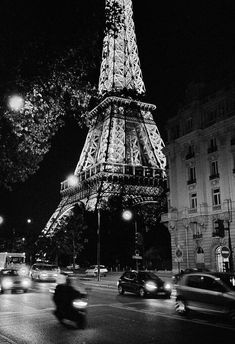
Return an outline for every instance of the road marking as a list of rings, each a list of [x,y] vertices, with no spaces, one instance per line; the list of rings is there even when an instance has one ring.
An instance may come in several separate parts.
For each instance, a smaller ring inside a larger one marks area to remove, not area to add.
[[[0,338],[4,340],[5,341],[7,342],[2,342],[1,340],[1,344],[5,344],[3,343],[10,344],[16,344],[18,343],[5,336],[1,334],[0,333]]]
[[[173,320],[178,320],[186,322],[190,322],[202,325],[204,325],[219,328],[227,329],[228,330],[235,331],[235,328],[231,327],[221,324],[215,323],[211,323],[197,319],[192,319],[184,318],[180,316],[174,315],[170,315],[166,314],[156,311],[152,312],[152,311],[145,310],[141,310],[135,309],[131,307],[112,304],[113,305],[108,305],[113,308],[117,308],[131,311],[135,312],[148,314],[153,315],[157,315],[166,318],[175,319]]]

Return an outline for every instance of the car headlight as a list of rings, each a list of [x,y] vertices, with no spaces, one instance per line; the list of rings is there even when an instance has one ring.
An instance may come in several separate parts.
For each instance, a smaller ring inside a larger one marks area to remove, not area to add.
[[[84,309],[86,308],[88,303],[86,303],[88,302],[80,299],[75,299],[72,304],[73,304],[73,307],[79,309]]]
[[[19,275],[23,275],[24,276],[28,275],[29,271],[30,270],[26,267],[24,267],[19,270]]]
[[[28,279],[23,279],[22,282],[22,286],[25,288],[29,288],[31,284],[31,281]]]
[[[45,273],[43,273],[39,275],[41,276],[39,277],[43,278],[47,277],[47,274]]]
[[[164,285],[164,289],[167,290],[171,290],[172,289],[172,285],[169,283],[165,283]]]
[[[11,279],[7,278],[3,280],[2,283],[2,287],[5,289],[10,289],[13,285],[13,281]]]
[[[147,291],[153,291],[157,289],[158,288],[156,284],[153,282],[146,282],[145,287]]]

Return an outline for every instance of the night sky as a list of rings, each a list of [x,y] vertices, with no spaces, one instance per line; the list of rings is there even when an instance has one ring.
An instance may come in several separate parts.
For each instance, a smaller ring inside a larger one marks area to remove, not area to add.
[[[177,113],[177,109],[183,100],[185,88],[189,82],[202,80],[209,81],[222,78],[234,68],[235,46],[235,1],[197,0],[164,1],[152,0],[133,0],[133,7],[137,41],[143,77],[147,91],[145,101],[156,105],[157,109],[154,115],[157,124],[165,140],[165,121]],[[50,62],[61,54],[67,49],[76,45],[76,37],[86,33],[86,26],[90,26],[92,30],[97,30],[102,38],[102,25],[104,4],[104,0],[90,0],[44,1],[34,0],[28,1],[0,0],[0,78],[2,99],[9,90],[15,90],[14,79],[14,68],[22,59],[26,58],[28,62],[22,74],[33,79],[34,69],[35,54],[40,51],[40,58]],[[20,232],[26,227],[26,218],[32,218],[31,230],[39,231],[43,228],[57,206],[60,199],[59,191],[61,182],[75,169],[86,137],[87,131],[74,126],[74,123],[67,123],[66,127],[61,129],[53,140],[51,151],[45,157],[38,172],[32,176],[24,183],[15,185],[12,191],[0,190],[0,214],[6,219],[2,230],[8,230],[13,227]],[[99,70],[97,70],[97,85],[98,81]],[[101,21],[96,25],[97,17]]]

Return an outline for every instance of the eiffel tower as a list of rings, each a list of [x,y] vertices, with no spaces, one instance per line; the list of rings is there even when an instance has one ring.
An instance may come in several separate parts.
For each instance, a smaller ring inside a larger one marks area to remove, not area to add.
[[[164,145],[151,113],[156,109],[155,105],[139,101],[145,93],[145,87],[140,66],[134,26],[132,0],[106,0],[105,6],[106,20],[105,34],[103,42],[102,60],[101,64],[98,91],[101,101],[89,114],[91,121],[87,137],[77,165],[73,174],[78,182],[74,185],[67,180],[61,183],[61,202],[43,230],[43,235],[52,235],[60,218],[69,213],[76,203],[83,203],[86,209],[94,210],[102,199],[107,199],[112,195],[122,194],[125,199],[132,198],[138,203],[156,201],[159,193],[159,181],[163,179],[166,161],[162,149]]]

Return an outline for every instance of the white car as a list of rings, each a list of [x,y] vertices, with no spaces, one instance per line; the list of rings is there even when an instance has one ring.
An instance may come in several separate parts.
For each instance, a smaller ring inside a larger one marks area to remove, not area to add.
[[[97,276],[98,272],[98,265],[93,265],[89,267],[85,272],[86,275],[89,276],[93,276],[93,277]],[[106,276],[107,272],[108,272],[107,268],[103,265],[100,265],[100,276]]]
[[[60,273],[60,269],[58,266],[50,264],[39,263],[35,263],[32,267],[30,271],[30,275],[32,279],[32,280],[45,281],[52,281],[56,282],[57,278]]]

